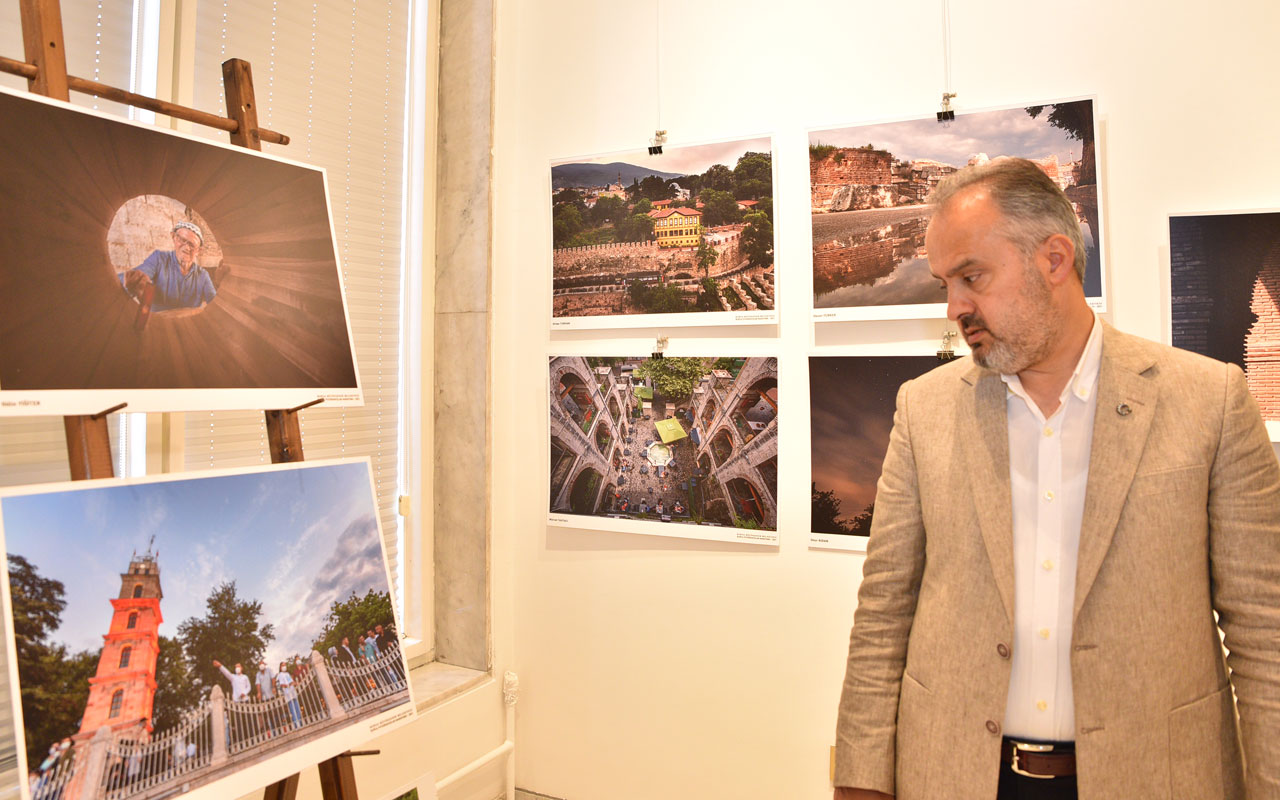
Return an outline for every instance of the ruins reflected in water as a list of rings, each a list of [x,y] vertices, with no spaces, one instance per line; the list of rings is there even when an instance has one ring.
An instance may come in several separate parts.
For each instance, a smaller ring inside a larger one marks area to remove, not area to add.
[[[855,306],[914,304],[946,302],[946,295],[938,281],[929,274],[925,237],[931,210],[917,206],[910,210],[914,215],[898,221],[859,231],[868,222],[881,222],[887,213],[882,210],[845,212],[826,215],[821,219],[821,228],[826,229],[828,235],[820,237],[819,220],[815,219],[814,268],[815,308]]]

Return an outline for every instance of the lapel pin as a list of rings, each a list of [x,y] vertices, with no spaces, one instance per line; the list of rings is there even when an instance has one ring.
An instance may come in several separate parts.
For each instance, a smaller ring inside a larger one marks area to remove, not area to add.
[[[1121,402],[1116,408],[1116,412],[1121,416],[1128,416],[1132,410],[1129,404]]]

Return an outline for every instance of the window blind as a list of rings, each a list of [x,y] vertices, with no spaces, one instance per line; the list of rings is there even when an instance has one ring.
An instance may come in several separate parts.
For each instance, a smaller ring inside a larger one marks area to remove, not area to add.
[[[130,87],[134,13],[133,3],[80,0],[62,0],[62,21],[68,73],[125,88]],[[28,484],[70,480],[62,417],[42,417],[0,418],[0,486]],[[0,6],[0,55],[17,59],[25,58],[18,2],[2,2]],[[73,104],[127,117],[129,107],[74,92],[70,96]],[[0,75],[0,85],[21,92],[27,91],[27,80],[6,73]],[[119,453],[117,414],[108,419],[113,453]]]
[[[366,406],[348,409],[317,407],[300,412],[305,458],[370,456],[382,526],[394,578],[400,532],[398,512],[399,356],[402,263],[401,225],[404,166],[404,119],[409,13],[408,0],[318,1],[304,4],[253,0],[200,0],[196,24],[195,107],[225,113],[221,63],[232,57],[248,60],[252,68],[260,125],[291,136],[290,146],[264,145],[263,150],[326,168],[335,235]],[[261,411],[186,414],[185,459],[189,469],[269,463],[270,457]],[[227,142],[226,133],[206,128],[197,133]]]

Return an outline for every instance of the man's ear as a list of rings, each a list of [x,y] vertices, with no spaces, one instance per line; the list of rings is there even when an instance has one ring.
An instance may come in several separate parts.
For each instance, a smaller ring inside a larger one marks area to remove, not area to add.
[[[1048,262],[1048,278],[1051,283],[1060,284],[1075,274],[1074,262],[1075,254],[1074,244],[1069,237],[1063,234],[1054,234],[1046,239],[1041,246],[1042,253]]]

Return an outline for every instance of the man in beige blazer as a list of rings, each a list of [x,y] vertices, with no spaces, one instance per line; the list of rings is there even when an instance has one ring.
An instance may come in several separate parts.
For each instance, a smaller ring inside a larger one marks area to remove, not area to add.
[[[973,353],[903,385],[879,486],[838,716],[835,786],[837,799],[894,797],[911,800],[1079,797],[1083,800],[1280,799],[1280,467],[1239,368],[1121,333],[1098,320],[1085,301],[1080,230],[1066,196],[1031,163],[1010,159],[960,171],[938,190],[927,240],[931,270],[948,288],[948,316],[957,322]],[[1051,738],[1027,733],[1064,730]]]

